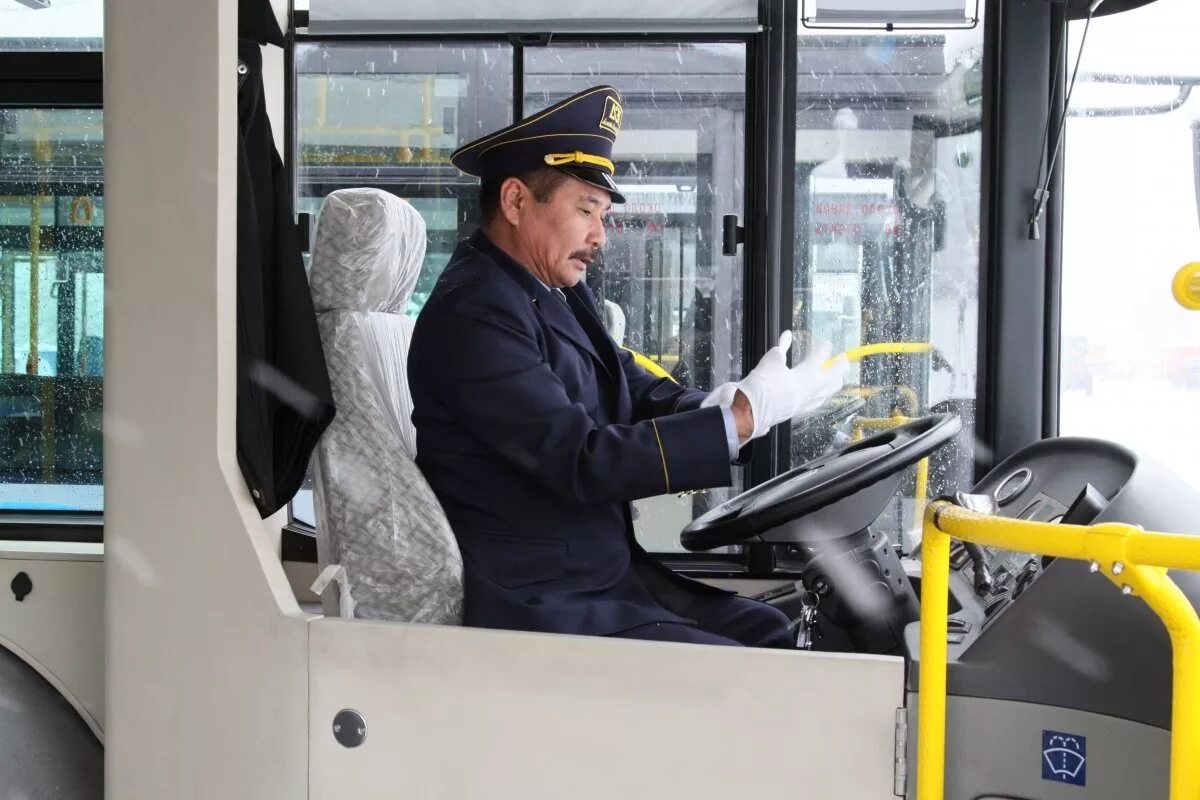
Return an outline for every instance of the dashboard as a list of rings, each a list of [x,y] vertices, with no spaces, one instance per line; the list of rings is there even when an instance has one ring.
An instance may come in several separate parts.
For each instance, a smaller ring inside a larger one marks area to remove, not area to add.
[[[951,548],[947,689],[950,695],[1001,699],[1088,711],[1169,729],[1171,708],[1171,645],[1162,623],[1144,602],[1125,596],[1106,577],[1092,574],[1086,562],[990,548],[976,550],[977,559],[958,541]],[[1163,465],[1114,443],[1080,438],[1048,439],[1020,450],[988,473],[970,492],[993,499],[997,516],[1085,525],[1112,521],[1141,526],[1148,531],[1200,533],[1200,492]],[[919,624],[911,622],[904,630],[906,656],[918,667],[908,672],[909,691],[919,691]],[[1200,572],[1172,570],[1170,577],[1195,606],[1200,607]],[[920,561],[905,562],[911,582],[920,583]]]
[[[996,516],[1045,522],[1087,525],[1095,521],[1127,484],[1138,465],[1135,455],[1118,445],[1096,440],[1062,438],[1046,440],[1028,448],[997,466],[970,491],[994,500]],[[951,582],[949,645],[962,650],[983,633],[1042,576],[1053,560],[1039,555],[986,546],[978,547],[953,539],[950,552]],[[904,566],[912,581],[919,587],[919,552]]]

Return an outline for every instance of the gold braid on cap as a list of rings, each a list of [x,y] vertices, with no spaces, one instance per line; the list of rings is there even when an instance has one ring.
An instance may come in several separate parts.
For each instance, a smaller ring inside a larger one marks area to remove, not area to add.
[[[552,153],[544,156],[545,163],[551,166],[560,166],[575,163],[602,167],[611,174],[615,173],[615,166],[613,162],[606,158],[577,151],[570,153]]]

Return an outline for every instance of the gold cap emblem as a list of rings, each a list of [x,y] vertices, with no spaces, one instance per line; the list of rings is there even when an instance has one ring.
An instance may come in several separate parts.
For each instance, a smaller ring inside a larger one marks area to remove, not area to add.
[[[615,97],[609,96],[606,100],[604,111],[598,126],[611,132],[615,135],[619,133],[621,127],[623,110],[621,104]]]

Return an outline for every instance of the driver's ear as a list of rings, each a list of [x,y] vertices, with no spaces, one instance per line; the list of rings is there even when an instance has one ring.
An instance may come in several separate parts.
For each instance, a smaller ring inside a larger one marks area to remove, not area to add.
[[[514,177],[509,177],[503,181],[499,194],[499,205],[501,213],[509,224],[519,228],[521,211],[526,201],[526,188],[520,180]]]

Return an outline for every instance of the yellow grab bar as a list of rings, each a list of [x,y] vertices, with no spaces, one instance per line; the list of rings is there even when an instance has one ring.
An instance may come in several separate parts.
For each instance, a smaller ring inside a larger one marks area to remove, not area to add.
[[[885,430],[889,430],[911,422],[914,418],[898,414],[888,417],[858,417],[851,424],[851,439],[857,441],[869,433],[875,433]]]
[[[677,383],[671,374],[660,365],[646,356],[629,348],[623,348],[631,354],[635,362],[653,376],[660,378],[665,378]]]
[[[865,357],[884,354],[917,354],[930,352],[934,347],[929,343],[905,342],[887,342],[860,346],[847,350],[844,354],[847,360],[854,363]]]
[[[1200,618],[1185,595],[1166,574],[1166,568],[1200,570],[1200,537],[1147,532],[1133,526],[1113,523],[1085,526],[1044,523],[980,515],[945,501],[935,501],[926,510],[922,543],[917,800],[939,800],[944,796],[947,629],[950,538],[1025,552],[1089,561],[1124,593],[1140,596],[1163,622],[1169,633],[1173,651],[1173,685],[1170,800],[1194,800],[1200,796],[1200,760],[1193,757],[1200,747]]]

